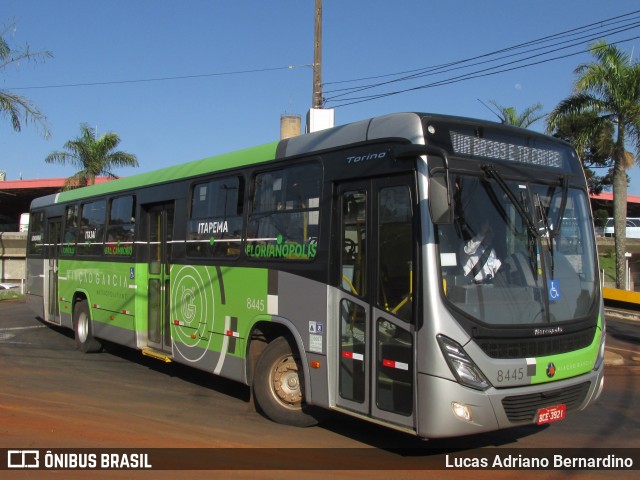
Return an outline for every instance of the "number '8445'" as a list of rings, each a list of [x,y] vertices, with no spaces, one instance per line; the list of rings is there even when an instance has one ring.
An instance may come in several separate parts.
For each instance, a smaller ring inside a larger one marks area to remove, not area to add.
[[[520,367],[520,368],[509,369],[505,370],[498,370],[496,378],[497,382],[513,381],[524,380],[524,368]]]
[[[265,310],[265,303],[264,299],[247,298],[246,301],[246,306],[248,310],[252,310],[263,311]]]

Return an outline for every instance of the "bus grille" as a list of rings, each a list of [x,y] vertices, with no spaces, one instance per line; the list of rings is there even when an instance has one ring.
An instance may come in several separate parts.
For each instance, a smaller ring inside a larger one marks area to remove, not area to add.
[[[539,409],[556,405],[565,404],[568,411],[577,409],[583,402],[589,390],[590,382],[580,384],[551,391],[523,395],[506,397],[502,400],[502,404],[509,421],[513,423],[530,422],[534,421],[537,413]]]
[[[584,348],[591,344],[595,335],[595,326],[582,331],[550,337],[538,338],[514,339],[475,339],[480,347],[489,357],[498,359],[529,358],[540,357],[559,354]]]

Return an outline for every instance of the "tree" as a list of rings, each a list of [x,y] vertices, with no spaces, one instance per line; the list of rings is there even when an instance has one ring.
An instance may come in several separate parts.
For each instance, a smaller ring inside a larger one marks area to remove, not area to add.
[[[98,138],[96,132],[86,124],[81,124],[81,135],[73,140],[67,141],[64,146],[66,151],[54,151],[45,158],[46,163],[59,163],[64,165],[68,162],[80,170],[65,181],[63,189],[66,190],[94,184],[97,176],[107,176],[114,179],[118,178],[111,170],[117,167],[138,167],[138,162],[135,155],[120,151],[114,151],[120,142],[120,137],[115,133],[109,132]]]
[[[616,265],[616,287],[626,289],[625,259],[626,241],[624,233],[626,229],[627,191],[627,177],[626,170],[634,164],[634,156],[625,149],[627,139],[634,144],[637,162],[640,154],[640,62],[633,63],[632,58],[613,45],[601,41],[590,47],[590,52],[595,59],[593,63],[584,64],[577,67],[574,72],[577,76],[575,87],[575,93],[559,103],[548,118],[549,129],[554,129],[562,119],[586,112],[595,113],[592,124],[583,126],[585,138],[592,137],[594,131],[612,126],[615,130],[615,142],[612,148],[613,168],[613,191]]]
[[[14,131],[19,132],[21,131],[23,123],[36,123],[41,127],[45,138],[49,137],[50,133],[47,127],[46,116],[40,112],[36,105],[28,98],[17,95],[6,90],[0,89],[0,115],[9,117]],[[23,61],[37,61],[52,57],[52,53],[48,51],[43,51],[31,52],[28,46],[16,49],[11,48],[5,39],[8,28],[5,28],[0,34],[0,72],[11,66],[16,66]]]
[[[495,113],[503,124],[511,125],[524,128],[527,128],[540,119],[544,118],[545,114],[539,113],[542,108],[543,108],[541,104],[537,103],[525,109],[522,113],[518,115],[516,109],[513,107],[505,107],[499,104],[494,100],[488,101],[495,107],[497,108],[499,113]]]
[[[568,115],[557,120],[554,129],[548,128],[549,133],[570,143],[574,146],[581,160],[588,183],[590,193],[598,194],[605,190],[610,190],[612,185],[615,147],[615,141],[613,137],[615,132],[615,125],[611,122],[597,122],[598,113],[586,111],[580,114]],[[607,173],[601,176],[596,174],[596,169],[607,169]]]

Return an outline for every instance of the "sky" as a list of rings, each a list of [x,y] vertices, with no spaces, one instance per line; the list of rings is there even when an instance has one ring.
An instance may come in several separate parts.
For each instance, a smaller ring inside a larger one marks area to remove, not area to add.
[[[314,0],[107,0],[4,0],[0,23],[9,46],[53,53],[45,61],[25,62],[0,70],[0,89],[29,98],[45,116],[51,135],[46,140],[36,124],[24,124],[21,132],[14,132],[7,116],[0,116],[0,167],[8,180],[67,177],[75,173],[73,167],[45,163],[46,156],[77,136],[84,122],[99,133],[116,132],[121,138],[119,149],[137,155],[140,167],[115,170],[118,175],[125,176],[279,140],[281,114],[299,114],[304,119],[312,101],[314,22]],[[605,24],[601,21],[640,10],[637,0],[540,0],[534,1],[478,0],[323,0],[322,81],[327,108],[335,108],[336,126],[392,112],[419,111],[498,120],[487,104],[492,100],[520,111],[538,102],[546,114],[572,92],[576,66],[593,60],[586,50],[593,41],[570,38],[576,45],[498,69],[521,67],[495,74],[498,65],[520,57],[503,57],[501,62],[472,66],[432,76],[392,83],[353,94],[343,89],[398,79],[398,72],[415,71],[479,56],[590,24],[609,42],[626,40],[618,46],[637,59],[640,53],[640,15],[631,16],[628,31],[604,36],[605,27],[621,27],[621,23]],[[493,67],[492,75],[452,82],[454,76]],[[631,169],[629,194],[640,195],[640,168]],[[352,98],[392,92],[400,93],[353,103]],[[545,125],[541,120],[530,128],[543,132]]]

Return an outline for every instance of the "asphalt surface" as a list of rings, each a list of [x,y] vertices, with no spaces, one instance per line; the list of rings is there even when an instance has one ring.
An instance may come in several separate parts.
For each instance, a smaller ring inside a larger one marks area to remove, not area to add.
[[[635,341],[640,341],[640,312],[615,308],[605,307],[605,316],[608,321],[615,321],[619,325],[626,326],[630,330],[634,332],[633,336]],[[624,365],[624,357],[621,355],[607,349],[605,351],[605,365],[610,366],[617,366]]]

